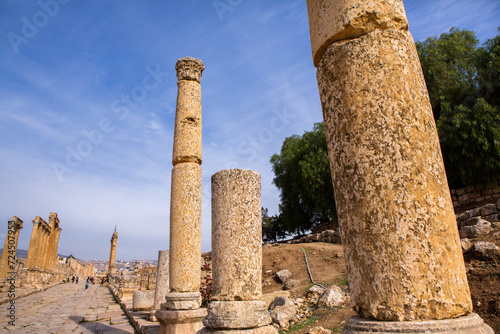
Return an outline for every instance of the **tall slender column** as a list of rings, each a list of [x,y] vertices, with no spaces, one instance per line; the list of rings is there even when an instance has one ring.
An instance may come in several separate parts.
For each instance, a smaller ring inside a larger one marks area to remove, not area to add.
[[[160,321],[160,333],[192,333],[203,327],[201,321],[206,315],[206,309],[200,309],[201,301],[200,287],[201,229],[202,169],[202,115],[200,79],[205,66],[201,60],[189,57],[178,59],[176,65],[178,92],[177,100],[172,163],[174,167],[172,171],[170,219],[170,248],[169,279],[170,291],[167,295],[165,304],[162,304],[162,310],[157,311],[156,316]]]
[[[208,307],[208,315],[202,323],[207,327],[202,333],[220,333],[221,330],[240,333],[242,329],[249,333],[278,333],[271,323],[271,318],[265,303],[262,299],[262,231],[261,202],[261,178],[259,173],[249,170],[231,169],[218,172],[212,176],[212,258],[213,290],[211,302]]]
[[[49,240],[49,246],[47,254],[46,268],[51,271],[55,269],[54,268],[57,256],[58,243],[61,229],[59,227],[60,222],[57,216],[57,213],[52,213],[51,211],[49,218],[49,225],[51,230]]]
[[[112,275],[116,274],[116,268],[115,263],[116,251],[117,241],[118,235],[116,230],[116,226],[115,225],[115,229],[111,239],[110,258],[109,257],[108,271],[108,275]]]
[[[5,277],[8,272],[13,271],[9,263],[14,264],[15,260],[20,231],[23,227],[23,221],[14,215],[8,223],[8,228],[5,242],[2,254],[0,260],[0,278]]]
[[[45,270],[47,269],[48,251],[49,251],[50,241],[51,230],[50,226],[46,223],[44,224],[43,239],[43,245],[41,254],[40,267]]]
[[[29,244],[27,257],[26,266],[27,268],[31,268],[33,265],[35,257],[37,244],[38,230],[39,221],[35,220],[32,221],[33,225],[33,226]]]
[[[314,63],[317,67],[317,78],[321,100],[336,202],[348,271],[349,286],[354,309],[360,316],[349,321],[342,333],[364,333],[370,330],[382,333],[402,332],[423,333],[492,333],[477,315],[471,315],[472,307],[454,212],[441,154],[437,132],[425,83],[414,43],[409,31],[402,0],[374,0],[370,1],[340,0],[307,0]]]

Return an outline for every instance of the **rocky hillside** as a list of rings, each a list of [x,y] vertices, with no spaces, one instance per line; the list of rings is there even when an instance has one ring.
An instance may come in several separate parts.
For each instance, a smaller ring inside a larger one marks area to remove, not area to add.
[[[325,232],[320,236],[312,236],[286,244],[266,244],[263,249],[263,292],[270,294],[265,298],[269,304],[277,295],[282,297],[270,305],[275,325],[284,333],[317,333],[340,332],[346,320],[354,314],[349,305],[348,284],[342,246],[331,242],[337,241],[337,233]],[[459,228],[466,267],[475,312],[479,314],[496,332],[500,334],[500,226],[499,221],[500,201],[493,203],[484,203],[479,207],[460,210],[457,215],[457,223]],[[327,293],[319,286],[314,287],[309,276],[304,258],[305,251],[313,280],[327,289]],[[326,238],[331,238],[330,242],[321,242]],[[320,326],[327,330],[313,329]]]

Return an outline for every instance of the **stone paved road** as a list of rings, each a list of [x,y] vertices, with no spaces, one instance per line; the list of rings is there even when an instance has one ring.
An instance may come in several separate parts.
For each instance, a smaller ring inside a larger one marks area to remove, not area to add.
[[[91,285],[88,290],[84,290],[84,284],[65,283],[29,296],[16,299],[16,315],[15,326],[9,325],[8,312],[7,308],[9,304],[0,304],[0,333],[18,334],[62,333],[91,333],[122,334],[135,333],[126,316],[107,288],[96,285]]]

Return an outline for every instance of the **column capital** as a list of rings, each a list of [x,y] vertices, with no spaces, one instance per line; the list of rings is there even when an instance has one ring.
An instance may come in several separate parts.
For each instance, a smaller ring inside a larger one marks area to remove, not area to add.
[[[177,74],[178,81],[183,80],[191,80],[196,81],[199,83],[201,80],[202,73],[204,69],[204,64],[200,59],[189,57],[185,57],[178,60],[175,67]]]

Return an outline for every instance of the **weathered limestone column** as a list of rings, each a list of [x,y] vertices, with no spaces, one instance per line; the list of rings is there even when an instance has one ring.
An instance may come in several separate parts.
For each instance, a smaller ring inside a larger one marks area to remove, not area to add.
[[[56,265],[58,261],[58,253],[57,255],[58,249],[58,244],[60,237],[60,233],[62,229],[59,227],[58,227],[52,232],[55,234],[54,237],[54,242],[52,248],[52,252],[51,259],[49,265],[49,270],[55,270]]]
[[[44,269],[45,270],[47,269],[48,255],[50,246],[50,242],[51,228],[49,224],[45,222],[44,226],[43,235],[43,245],[41,254],[40,258],[40,268]]]
[[[409,31],[402,0],[340,1],[307,0],[313,55],[322,105],[334,190],[347,265],[350,291],[354,309],[362,318],[350,319],[342,333],[364,333],[371,329],[379,333],[393,333],[395,321],[400,332],[423,333],[492,333],[472,311],[471,301],[453,208],[441,154],[437,132],[425,83],[415,46]],[[475,330],[469,327],[471,321],[476,323]],[[368,324],[365,319],[377,319]]]
[[[61,228],[59,228],[60,221],[59,220],[56,213],[51,212],[49,216],[49,225],[51,229],[49,240],[49,246],[47,254],[47,264],[46,268],[50,271],[53,271],[56,262],[57,256],[58,243],[60,235]]]
[[[114,232],[110,241],[111,242],[110,255],[108,267],[108,275],[112,275],[116,274],[116,267],[115,263],[116,253],[117,241],[118,235],[116,229],[116,225],[115,228]]]
[[[160,322],[160,333],[193,333],[203,327],[201,321],[206,315],[206,309],[200,309],[201,301],[200,287],[201,231],[201,224],[202,172],[201,168],[202,158],[202,121],[201,90],[200,81],[204,66],[201,60],[189,57],[178,59],[176,66],[178,91],[176,113],[172,162],[174,167],[172,171],[170,219],[170,247],[169,280],[170,291],[156,316]]]
[[[271,318],[265,303],[262,299],[262,228],[261,205],[261,178],[259,173],[249,170],[231,169],[218,172],[212,176],[212,260],[213,290],[211,302],[208,307],[208,315],[203,322],[206,327],[202,333],[219,333],[222,329],[228,332],[247,333],[278,333],[271,323]]]
[[[33,226],[29,244],[27,257],[26,266],[27,268],[31,268],[33,265],[35,257],[37,240],[38,234],[38,228],[39,222],[35,220],[32,221],[33,225]]]
[[[33,256],[32,268],[41,269],[40,264],[43,245],[44,228],[44,224],[45,222],[41,217],[37,216],[33,221],[34,225],[37,228]]]
[[[169,250],[160,250],[158,253],[158,260],[156,280],[156,284],[153,309],[151,312],[150,317],[151,321],[158,321],[155,315],[156,311],[161,309],[161,304],[165,302],[165,297],[169,291]]]
[[[23,227],[23,221],[14,215],[8,223],[8,228],[5,242],[0,260],[0,278],[7,276],[7,273],[12,271],[9,265],[9,259],[12,265],[15,261],[15,259],[18,243],[20,231]]]

